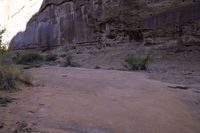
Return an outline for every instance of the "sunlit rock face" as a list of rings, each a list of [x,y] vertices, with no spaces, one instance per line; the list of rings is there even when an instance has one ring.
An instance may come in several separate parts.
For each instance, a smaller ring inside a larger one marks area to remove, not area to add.
[[[15,49],[35,47],[43,47],[60,46],[73,44],[80,45],[94,45],[98,44],[106,46],[110,46],[115,44],[133,41],[141,42],[146,40],[144,39],[158,36],[167,37],[182,36],[186,33],[189,35],[199,36],[200,32],[200,26],[199,22],[200,18],[200,2],[191,0],[150,0],[44,0],[40,9],[39,12],[34,15],[27,24],[26,31],[20,32],[12,39],[10,48]]]
[[[6,32],[4,36],[4,41],[9,42],[18,32],[22,32],[25,31],[26,27],[26,25],[29,20],[40,8],[43,0],[0,0],[0,14],[1,18],[0,19],[0,26],[6,28]]]

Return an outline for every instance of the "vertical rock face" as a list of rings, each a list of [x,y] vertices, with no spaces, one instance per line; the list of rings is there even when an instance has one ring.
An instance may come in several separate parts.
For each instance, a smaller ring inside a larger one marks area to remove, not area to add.
[[[162,34],[171,35],[176,32],[178,27],[187,27],[189,22],[195,23],[194,34],[199,34],[198,27],[199,29],[200,9],[200,2],[187,1],[179,4],[179,6],[173,6],[175,3],[168,0],[44,0],[38,13],[33,16],[27,24],[25,32],[20,32],[12,39],[10,47],[14,49],[31,46],[48,47],[60,45],[64,45],[75,44],[79,45],[87,43],[90,44],[96,43],[107,44],[115,42],[123,42],[135,40],[136,41],[142,41],[149,35],[145,33],[146,29],[155,31],[155,34],[160,35],[159,31],[167,26],[172,26],[169,31],[162,30]],[[164,8],[162,3],[166,4],[166,8]],[[176,0],[176,2],[181,2],[183,1]],[[158,9],[162,6],[162,10]],[[183,29],[178,28],[179,31]]]
[[[184,5],[180,7],[171,9],[160,13],[158,13],[150,17],[145,18],[143,22],[144,22],[143,25],[144,29],[148,29],[150,31],[144,33],[146,37],[146,43],[153,44],[157,44],[152,40],[157,40],[161,38],[167,38],[167,37],[173,40],[179,40],[175,42],[182,42],[186,43],[191,42],[199,42],[200,40],[200,13],[199,15],[200,9],[200,2],[195,2],[193,3],[188,5]]]
[[[87,0],[89,1],[83,0],[44,0],[39,12],[33,16],[29,22],[28,21],[27,27],[25,32],[20,32],[12,39],[11,46],[13,48],[19,48],[23,46],[33,45],[46,46],[62,45],[78,43],[88,43],[97,42],[102,39],[102,32],[106,32],[112,27],[119,28],[119,30],[123,30],[125,15],[127,15],[120,11],[124,11],[130,8],[136,8],[134,7],[140,8],[142,2],[138,2],[135,0]],[[127,22],[128,24],[131,24],[131,22]],[[113,10],[116,9],[117,11]]]

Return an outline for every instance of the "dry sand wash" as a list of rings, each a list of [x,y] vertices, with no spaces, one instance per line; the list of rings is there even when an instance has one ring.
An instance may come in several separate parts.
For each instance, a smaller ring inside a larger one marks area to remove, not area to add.
[[[13,97],[17,98],[16,102],[11,104],[5,109],[0,108],[1,118],[5,120],[6,126],[0,132],[5,133],[13,130],[15,123],[21,121],[25,121],[39,132],[62,133],[200,133],[200,122],[191,116],[188,107],[171,91],[167,89],[168,84],[152,80],[146,78],[146,76],[140,73],[103,70],[96,70],[80,68],[43,67],[29,70],[33,75],[36,82],[41,85],[37,87],[31,87],[20,92],[13,94]]]

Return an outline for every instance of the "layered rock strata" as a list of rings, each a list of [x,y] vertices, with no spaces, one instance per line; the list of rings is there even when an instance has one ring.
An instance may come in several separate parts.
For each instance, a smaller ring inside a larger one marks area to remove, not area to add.
[[[134,42],[144,42],[146,39],[160,37],[178,37],[186,35],[190,36],[199,37],[200,33],[200,20],[200,1],[186,1],[178,0],[172,2],[168,0],[93,0],[44,0],[39,12],[33,16],[27,24],[25,32],[20,32],[11,40],[11,48],[16,49],[24,47],[50,47],[74,44],[80,45],[87,44],[93,45],[98,44],[109,46],[113,44],[133,41]],[[177,2],[179,2],[177,6]]]

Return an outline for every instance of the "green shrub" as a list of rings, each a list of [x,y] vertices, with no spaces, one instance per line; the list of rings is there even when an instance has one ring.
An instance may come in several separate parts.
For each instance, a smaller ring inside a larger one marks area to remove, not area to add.
[[[0,64],[13,64],[12,58],[12,54],[6,51],[2,53],[0,53]]]
[[[3,54],[7,51],[6,46],[1,45],[0,48],[0,54]]]
[[[0,29],[0,54],[5,53],[6,52],[6,48],[2,41],[2,37],[4,37],[2,35],[4,34],[6,30],[4,29]]]
[[[140,56],[132,55],[128,55],[126,59],[124,61],[123,66],[129,70],[133,71],[136,70],[146,70],[150,62],[150,57],[148,56]]]
[[[0,47],[2,43],[2,36],[5,32],[7,30],[3,29],[0,29]]]
[[[11,91],[19,88],[19,85],[22,84],[32,85],[32,83],[31,76],[27,73],[23,72],[22,69],[21,69],[13,63],[12,58],[12,53],[5,51],[7,52],[1,53],[0,54],[0,90],[4,90]]]
[[[57,59],[57,55],[55,54],[49,53],[51,54],[47,54],[45,58],[45,61],[56,61]]]
[[[128,31],[129,39],[129,41],[132,41],[134,39],[136,42],[140,42],[144,40],[143,34],[141,30],[136,30],[134,31]]]
[[[67,66],[74,67],[80,67],[81,65],[77,63],[72,61],[72,56],[70,55],[68,56],[66,56],[64,61],[63,64],[64,67],[69,67]]]
[[[72,56],[66,56],[65,59],[63,66],[64,64],[64,67],[72,66]]]
[[[16,62],[18,64],[32,64],[39,63],[43,61],[43,56],[38,53],[25,53],[27,54],[20,55],[17,57]]]
[[[24,72],[20,68],[13,64],[6,64],[0,63],[0,90],[5,90],[9,91],[13,90],[18,89],[20,84],[28,84],[28,85],[32,84],[32,79],[31,81],[30,75],[29,75]]]

